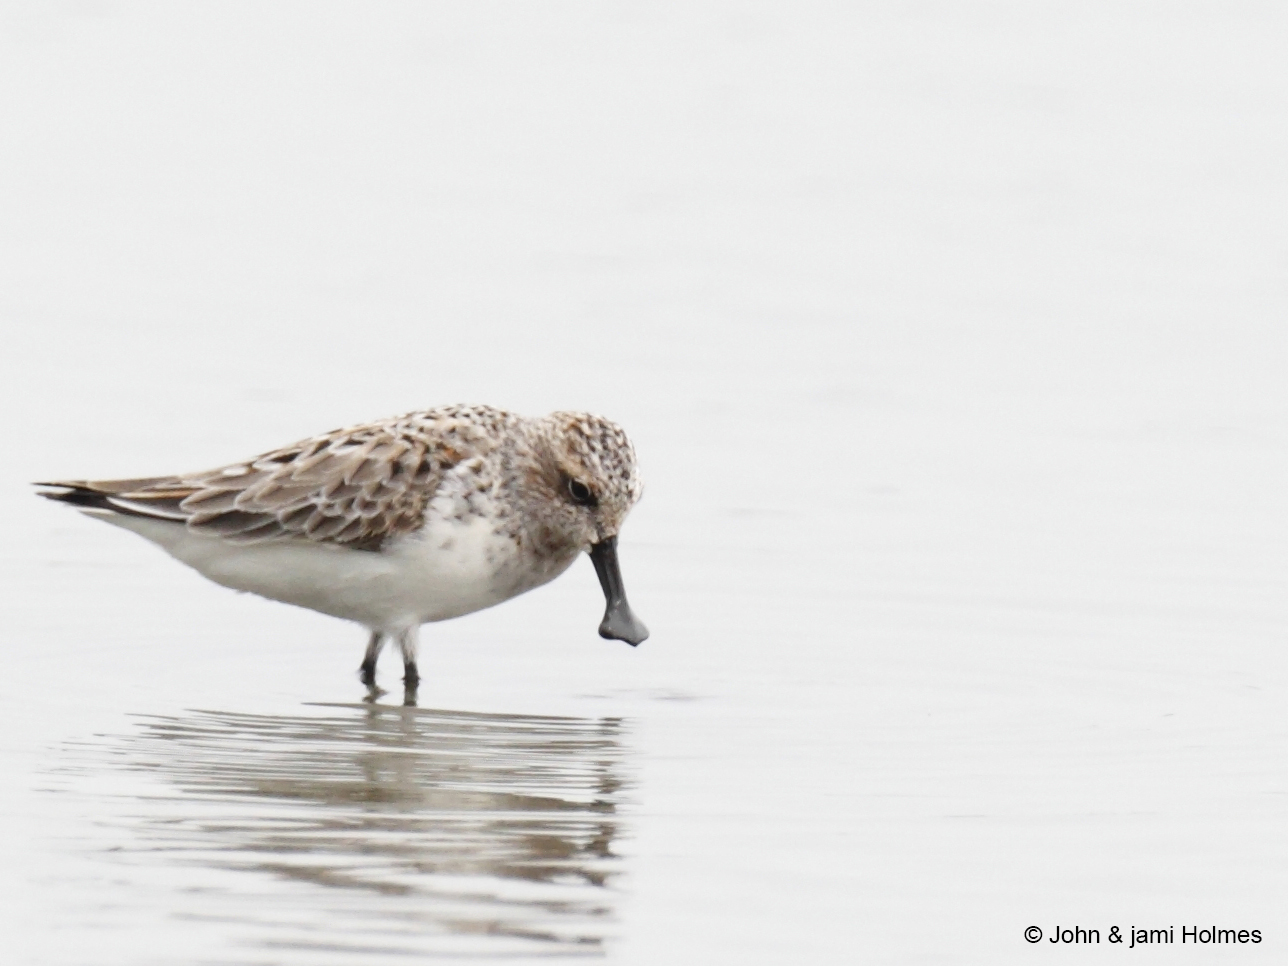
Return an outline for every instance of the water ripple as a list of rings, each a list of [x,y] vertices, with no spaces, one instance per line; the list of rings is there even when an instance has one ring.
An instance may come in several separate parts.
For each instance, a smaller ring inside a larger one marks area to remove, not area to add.
[[[163,902],[170,920],[207,925],[220,938],[217,962],[327,963],[368,962],[375,955],[509,960],[600,956],[611,938],[621,861],[612,850],[622,831],[617,814],[623,783],[621,720],[474,714],[377,705],[328,705],[296,717],[196,711],[177,717],[141,717],[136,732],[78,748],[83,769],[89,751],[100,770],[104,752],[120,771],[153,777],[143,795],[136,786],[102,821],[130,832],[109,856],[119,870],[163,867],[171,871],[166,889],[136,885],[137,902]]]

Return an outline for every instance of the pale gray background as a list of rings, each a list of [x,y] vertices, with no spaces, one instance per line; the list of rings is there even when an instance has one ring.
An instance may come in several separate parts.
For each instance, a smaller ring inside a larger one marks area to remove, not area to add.
[[[593,636],[602,602],[588,562],[532,596],[425,632],[423,707],[625,718],[629,778],[606,949],[612,963],[1098,963],[1110,950],[1026,945],[1026,925],[1257,927],[1267,938],[1256,948],[1132,950],[1133,962],[1284,962],[1288,859],[1286,368],[1288,289],[1288,17],[1282,4],[1250,2],[886,3],[0,3],[0,323],[3,327],[5,662],[0,686],[4,945],[26,963],[350,962],[300,946],[266,947],[249,923],[277,915],[273,877],[110,856],[131,846],[131,802],[161,793],[141,777],[68,750],[186,708],[297,716],[309,701],[356,701],[361,630],[209,585],[135,538],[31,498],[26,482],[44,477],[134,475],[204,468],[339,425],[444,402],[482,401],[531,413],[581,407],[617,418],[636,438],[648,491],[622,536],[626,585],[654,637],[636,651]],[[174,914],[203,888],[226,889],[224,921],[195,924]],[[288,913],[320,935],[329,927],[306,898]],[[480,934],[463,950],[486,959],[491,939]]]

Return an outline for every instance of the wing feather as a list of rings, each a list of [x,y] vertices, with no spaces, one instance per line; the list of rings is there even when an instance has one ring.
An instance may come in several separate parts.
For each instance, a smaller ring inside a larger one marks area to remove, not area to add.
[[[239,542],[298,539],[376,550],[388,539],[421,527],[424,510],[447,470],[464,459],[483,454],[496,444],[496,437],[479,424],[477,409],[466,415],[449,409],[410,414],[399,419],[341,430],[268,452],[250,461],[189,475],[114,481],[78,481],[47,484],[68,489],[69,493],[45,495],[75,504],[185,523],[190,529]],[[487,415],[499,421],[508,415],[495,411]]]

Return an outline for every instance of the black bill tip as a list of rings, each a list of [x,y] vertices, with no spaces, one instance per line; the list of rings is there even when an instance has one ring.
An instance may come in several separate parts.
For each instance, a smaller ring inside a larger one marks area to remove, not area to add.
[[[598,630],[600,636],[606,639],[622,640],[635,647],[649,637],[648,628],[633,613],[626,598],[616,551],[615,535],[592,545],[590,555],[600,581],[606,600],[606,610]]]

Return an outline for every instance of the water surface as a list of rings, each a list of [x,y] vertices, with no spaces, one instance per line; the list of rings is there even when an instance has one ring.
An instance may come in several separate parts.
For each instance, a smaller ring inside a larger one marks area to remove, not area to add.
[[[624,870],[614,847],[622,831],[618,810],[624,784],[623,727],[619,720],[475,714],[372,704],[308,708],[295,717],[197,711],[177,716],[139,716],[132,730],[65,748],[54,787],[94,800],[99,824],[98,874],[107,886],[103,902],[77,910],[89,919],[131,917],[160,898],[147,883],[162,873],[170,916],[197,937],[214,928],[226,949],[213,963],[310,962],[320,953],[330,962],[369,962],[369,957],[438,957],[453,954],[485,959],[600,957],[617,928],[615,879]]]

